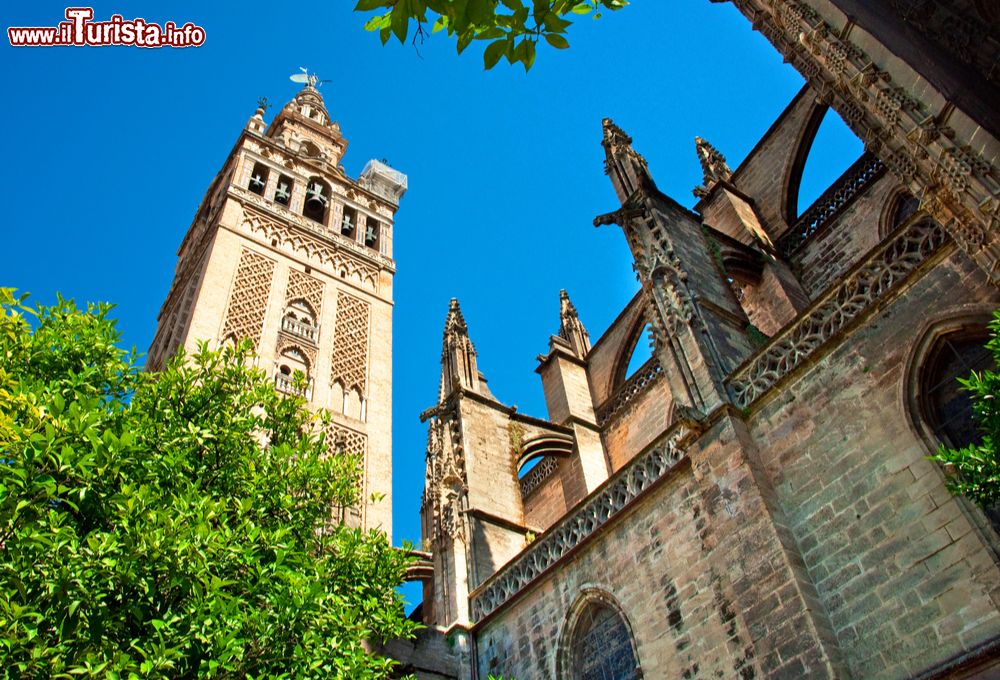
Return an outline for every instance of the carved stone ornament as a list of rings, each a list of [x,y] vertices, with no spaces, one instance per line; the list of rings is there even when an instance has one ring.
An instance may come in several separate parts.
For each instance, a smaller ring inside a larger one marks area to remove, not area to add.
[[[472,621],[480,621],[536,580],[550,567],[577,547],[583,540],[600,531],[602,527],[625,511],[637,497],[677,467],[686,454],[680,443],[688,432],[684,426],[673,429],[645,452],[634,458],[609,481],[599,492],[570,512],[488,580],[484,586],[470,596]]]
[[[887,296],[948,241],[947,232],[936,222],[923,218],[877,249],[865,262],[838,285],[831,289],[791,325],[787,327],[764,348],[753,356],[728,379],[734,403],[739,407],[747,407],[766,393],[784,377],[813,357],[838,333]]]
[[[970,150],[970,139],[961,139],[945,126],[951,108],[947,103],[942,107],[937,93],[906,90],[906,83],[893,83],[889,73],[846,36],[835,30],[816,13],[795,0],[731,0],[807,80],[822,101],[830,104],[891,170],[918,196],[943,184],[965,208],[970,221],[958,218],[941,221],[963,249],[989,274],[994,284],[1000,285],[1000,248],[991,247],[1000,237],[989,229],[992,222],[977,211],[978,205],[1000,194],[998,167]],[[901,19],[959,58],[967,61],[988,79],[1000,79],[1000,70],[995,66],[1000,49],[996,37],[985,32],[986,22],[971,22],[963,15],[968,10],[959,4],[930,1],[915,3],[893,0],[889,12],[897,11]]]

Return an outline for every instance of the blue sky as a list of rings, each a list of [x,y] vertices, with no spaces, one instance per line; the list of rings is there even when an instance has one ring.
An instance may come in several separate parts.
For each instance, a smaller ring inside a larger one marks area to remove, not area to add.
[[[419,510],[426,433],[416,416],[436,398],[442,326],[450,297],[459,298],[493,394],[527,414],[546,416],[535,360],[558,327],[558,290],[566,287],[595,341],[638,288],[623,235],[616,228],[592,228],[591,219],[618,206],[602,167],[601,119],[609,115],[633,137],[662,190],[689,207],[701,178],[692,138],[701,134],[724,153],[734,169],[804,82],[730,4],[696,0],[635,0],[633,6],[595,22],[585,17],[570,29],[571,50],[542,49],[531,73],[503,64],[486,73],[476,46],[458,58],[451,43],[436,36],[420,47],[380,44],[346,0],[293,3],[113,3],[94,6],[97,20],[118,13],[155,22],[194,22],[207,30],[205,46],[182,50],[115,47],[0,48],[0,85],[6,160],[1,169],[6,205],[0,282],[51,303],[57,291],[77,299],[114,301],[126,345],[146,351],[174,271],[175,253],[205,191],[262,95],[280,108],[298,89],[287,77],[303,65],[332,81],[322,87],[328,108],[350,143],[343,165],[355,177],[369,158],[385,158],[410,179],[397,219],[394,336],[394,538],[419,543]],[[861,153],[860,143],[832,116],[824,126],[803,180],[803,208]],[[4,6],[4,26],[47,26],[62,20],[65,6],[42,1]]]

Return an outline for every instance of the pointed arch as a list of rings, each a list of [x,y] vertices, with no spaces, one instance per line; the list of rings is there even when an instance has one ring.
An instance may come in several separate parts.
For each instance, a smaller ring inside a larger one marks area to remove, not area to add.
[[[817,105],[806,126],[792,165],[787,188],[785,207],[788,225],[794,224],[818,198],[844,174],[865,153],[863,144],[837,113],[825,105]],[[856,154],[844,143],[844,139],[854,140],[856,148]],[[818,171],[821,182],[812,181],[812,175]],[[809,192],[803,197],[803,179]],[[832,160],[823,156],[833,154]]]
[[[638,680],[642,675],[633,628],[619,603],[610,593],[598,587],[585,587],[565,616],[559,639],[556,664],[556,677],[562,680],[597,680],[610,677],[620,680]]]
[[[821,124],[828,110],[828,106],[817,102],[809,116],[808,120],[797,143],[796,148],[785,183],[785,195],[783,203],[784,219],[787,224],[792,225],[796,222],[799,215],[798,207],[801,182],[806,162]]]
[[[650,347],[648,354],[640,345],[644,338],[648,336],[647,332],[651,327],[644,313],[636,316],[622,346],[622,350],[615,362],[615,367],[612,373],[612,383],[608,394],[613,394],[615,390],[627,380],[635,371],[629,368],[637,369],[653,358],[653,353]],[[638,366],[632,366],[632,359],[637,355],[637,350],[641,351],[639,355],[644,357],[642,363]]]

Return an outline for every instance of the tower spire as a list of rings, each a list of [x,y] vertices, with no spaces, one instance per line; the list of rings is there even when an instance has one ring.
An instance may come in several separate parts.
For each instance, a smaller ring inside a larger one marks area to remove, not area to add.
[[[606,153],[605,171],[610,177],[619,199],[623,204],[639,187],[655,189],[655,184],[651,178],[645,158],[632,147],[632,138],[609,118],[604,118],[602,122],[603,132],[602,145]]]
[[[580,320],[576,309],[570,299],[566,290],[562,289],[560,293],[560,323],[559,336],[571,344],[576,354],[581,358],[585,356],[591,347],[588,333]]]
[[[442,372],[439,393],[439,404],[456,388],[464,388],[477,391],[479,387],[479,376],[475,348],[468,334],[468,328],[457,299],[451,298],[444,326],[442,350]]]
[[[695,197],[704,198],[718,182],[731,180],[732,172],[726,161],[725,157],[711,144],[699,136],[695,137],[696,152],[703,171],[703,184],[694,190]]]

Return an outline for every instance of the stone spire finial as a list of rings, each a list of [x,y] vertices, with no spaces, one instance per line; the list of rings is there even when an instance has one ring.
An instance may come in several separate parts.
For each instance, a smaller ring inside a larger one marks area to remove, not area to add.
[[[720,181],[729,181],[732,176],[732,172],[728,165],[724,156],[716,148],[703,138],[695,136],[696,151],[703,171],[703,184],[694,190],[695,196],[701,198],[707,195],[714,185]]]
[[[439,404],[456,388],[479,390],[479,376],[475,348],[468,334],[468,328],[457,299],[451,298],[443,332],[442,357],[442,375],[439,393]]]
[[[578,314],[565,289],[560,291],[560,323],[559,336],[570,343],[573,347],[576,354],[582,359],[591,348],[589,335],[579,318]]]
[[[246,128],[252,132],[259,134],[263,134],[266,128],[264,120],[264,116],[269,106],[268,101],[266,97],[259,97],[256,110],[254,114],[248,121]]]
[[[640,187],[655,189],[655,184],[651,178],[645,158],[632,147],[632,138],[609,118],[604,118],[602,122],[603,134],[602,145],[606,151],[605,172],[610,178],[620,201],[623,203]]]

